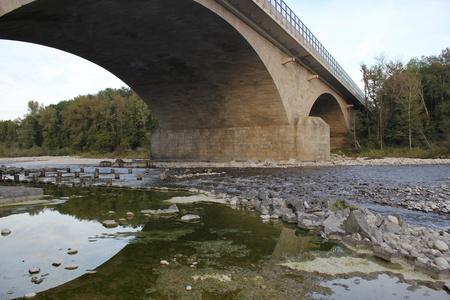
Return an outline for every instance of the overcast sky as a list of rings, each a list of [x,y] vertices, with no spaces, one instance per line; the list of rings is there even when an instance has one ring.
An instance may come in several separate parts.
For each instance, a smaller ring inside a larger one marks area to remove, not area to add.
[[[373,64],[373,58],[383,52],[389,59],[399,59],[405,62],[415,57],[439,55],[443,49],[450,47],[450,0],[444,0],[284,0],[361,88],[360,63]],[[110,73],[91,63],[70,54],[46,47],[31,44],[0,40],[0,120],[14,119],[23,116],[27,111],[27,104],[30,99],[46,105],[73,98],[79,95],[92,94],[109,87],[118,88],[126,85]]]

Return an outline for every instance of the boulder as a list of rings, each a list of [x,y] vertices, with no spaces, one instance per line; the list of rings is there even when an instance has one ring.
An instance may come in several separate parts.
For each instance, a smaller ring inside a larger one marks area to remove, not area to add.
[[[345,232],[343,228],[343,220],[340,218],[336,216],[337,215],[333,213],[323,222],[324,232],[326,234],[336,233],[340,233],[344,234]]]
[[[371,238],[371,231],[369,226],[362,211],[360,210],[354,210],[352,211],[351,211],[348,217],[343,223],[346,234],[350,234],[358,233],[364,238]]]

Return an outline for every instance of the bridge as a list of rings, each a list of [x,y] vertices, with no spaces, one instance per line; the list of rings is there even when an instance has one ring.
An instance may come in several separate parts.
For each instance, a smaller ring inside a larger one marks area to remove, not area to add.
[[[354,108],[360,106],[364,96],[357,86],[310,31],[282,0],[132,0],[0,0],[0,38],[40,44],[63,50],[86,59],[111,72],[131,87],[147,103],[161,125],[152,135],[152,157],[158,159],[229,160],[264,159],[269,158],[276,159],[321,160],[330,158],[330,149],[344,145],[347,140],[347,130],[351,127]]]

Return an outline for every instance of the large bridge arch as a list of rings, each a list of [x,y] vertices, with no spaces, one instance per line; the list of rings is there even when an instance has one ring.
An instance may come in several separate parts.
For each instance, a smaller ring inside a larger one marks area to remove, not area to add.
[[[222,160],[257,158],[287,159],[291,157],[302,160],[327,159],[329,155],[328,127],[322,120],[308,116],[318,90],[333,94],[337,92],[320,78],[311,80],[312,72],[304,63],[292,58],[288,45],[281,45],[271,38],[270,29],[259,28],[248,16],[224,4],[233,2],[237,6],[245,6],[256,14],[265,14],[253,1],[197,0],[136,0],[132,2],[116,0],[0,0],[0,38],[24,41],[50,46],[82,57],[106,69],[126,83],[142,97],[158,118],[161,127],[152,136],[152,153],[154,158],[172,158]]]

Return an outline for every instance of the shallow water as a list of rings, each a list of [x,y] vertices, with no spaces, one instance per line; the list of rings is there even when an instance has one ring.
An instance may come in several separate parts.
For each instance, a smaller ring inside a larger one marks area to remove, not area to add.
[[[187,195],[183,192],[165,192],[145,191],[110,188],[67,188],[52,186],[43,186],[50,202],[44,205],[7,207],[1,207],[0,228],[8,227],[13,232],[7,236],[0,236],[0,300],[20,297],[29,292],[40,292],[35,299],[297,299],[360,299],[361,285],[389,286],[390,290],[382,289],[371,289],[371,299],[391,299],[394,293],[414,300],[429,295],[434,299],[448,299],[448,294],[439,286],[403,281],[397,276],[353,274],[340,279],[324,274],[318,274],[290,269],[279,265],[287,260],[301,262],[320,257],[354,256],[354,253],[337,243],[326,241],[315,235],[278,223],[262,223],[257,214],[250,211],[237,211],[221,204],[178,204],[181,214],[168,218],[150,218],[138,213],[143,209],[159,209],[166,208],[171,205],[162,201],[171,197]],[[132,212],[136,215],[125,224],[114,228],[106,228],[100,223],[107,219],[117,219],[125,216],[126,212]],[[200,214],[202,220],[193,224],[180,221],[180,216],[188,213]],[[30,275],[27,271],[36,265],[42,270],[36,275]],[[39,284],[31,282],[32,276],[45,279]],[[77,264],[77,270],[66,270],[65,266]],[[75,255],[66,254],[69,248],[79,250]],[[160,260],[167,260],[170,265],[161,265]],[[52,262],[60,262],[61,266],[53,267]],[[95,270],[96,274],[88,274],[88,270]],[[394,266],[392,272],[399,268]]]

